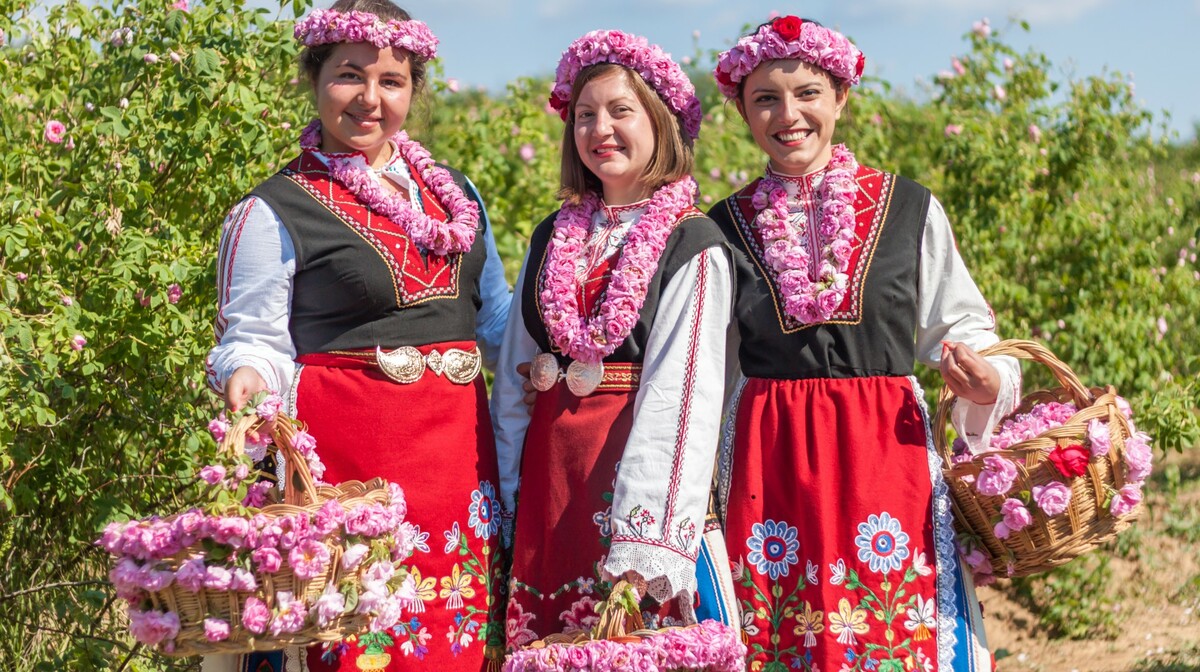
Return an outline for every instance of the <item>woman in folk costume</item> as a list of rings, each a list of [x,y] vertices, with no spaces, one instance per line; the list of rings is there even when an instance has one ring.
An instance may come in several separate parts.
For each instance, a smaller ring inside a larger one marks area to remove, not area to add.
[[[689,79],[668,55],[642,38],[615,31],[591,31],[571,44],[560,61],[550,102],[566,121],[562,150],[562,208],[536,227],[518,283],[493,392],[493,409],[501,471],[502,505],[516,515],[507,624],[508,645],[515,648],[550,634],[590,628],[614,578],[623,577],[641,589],[650,622],[690,618],[697,552],[703,527],[718,437],[732,284],[729,256],[719,229],[694,206],[698,188],[690,175],[702,111]],[[518,364],[532,361],[531,381],[539,392],[531,410],[524,407]]]
[[[735,257],[739,379],[732,391],[721,457],[720,500],[752,670],[974,670],[991,668],[970,575],[957,555],[947,494],[921,390],[912,374],[914,360],[939,368],[946,383],[965,401],[954,422],[973,445],[1018,402],[1020,378],[1014,359],[980,357],[974,350],[996,343],[993,315],[960,259],[943,209],[926,188],[904,178],[862,165],[848,147],[831,143],[835,127],[865,62],[861,53],[843,34],[789,15],[763,25],[720,56],[715,73],[720,90],[733,101],[767,159],[765,173],[709,211],[741,254]]]
[[[426,62],[435,56],[437,39],[427,27],[387,0],[340,0],[329,10],[315,10],[295,27],[296,38],[303,43],[302,68],[312,86],[319,116],[300,136],[299,155],[237,205],[225,221],[218,264],[218,342],[207,359],[211,383],[235,410],[260,390],[280,390],[294,415],[307,424],[326,469],[321,478],[330,483],[381,477],[405,488],[409,521],[417,525],[413,554],[398,562],[412,574],[418,594],[382,633],[369,633],[335,644],[242,658],[234,669],[256,672],[290,670],[477,670],[499,665],[503,630],[488,625],[498,541],[497,468],[481,364],[492,365],[497,357],[510,298],[483,205],[473,185],[458,172],[436,165],[426,150],[402,130],[413,98],[425,82]]]

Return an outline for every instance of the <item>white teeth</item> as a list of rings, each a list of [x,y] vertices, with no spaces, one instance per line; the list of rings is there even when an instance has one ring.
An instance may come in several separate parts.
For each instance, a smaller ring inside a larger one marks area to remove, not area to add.
[[[776,134],[779,139],[785,142],[789,142],[801,140],[809,135],[812,131],[804,130],[802,131],[787,131]]]

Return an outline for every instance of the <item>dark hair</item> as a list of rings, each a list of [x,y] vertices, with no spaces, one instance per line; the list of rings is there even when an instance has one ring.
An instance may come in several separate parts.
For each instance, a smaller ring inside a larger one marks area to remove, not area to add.
[[[622,65],[610,63],[599,63],[584,68],[578,75],[573,84],[564,128],[561,155],[561,184],[558,197],[572,203],[578,203],[588,191],[602,194],[602,185],[598,177],[582,163],[574,137],[575,108],[582,91],[588,83],[613,74],[623,75],[650,117],[655,135],[655,149],[642,179],[656,189],[663,185],[691,174],[694,164],[693,141],[685,132],[679,119],[673,114],[654,89],[636,72]]]
[[[329,9],[342,13],[346,13],[354,11],[372,13],[384,21],[394,20],[401,21],[411,20],[409,13],[389,0],[338,0]],[[301,71],[311,84],[315,84],[321,69],[338,44],[324,44],[312,47],[304,47],[300,53],[299,60]],[[410,53],[411,78],[414,95],[420,92],[426,80],[426,62]]]
[[[844,81],[836,77],[827,71],[822,70],[829,78],[835,89],[847,88]],[[742,100],[745,82],[749,75],[745,76],[736,85],[737,92],[736,99],[743,102]],[[754,35],[761,29],[772,24],[773,20],[762,23],[746,35],[748,36]],[[803,23],[810,23],[820,27],[824,26],[818,21],[800,17]]]

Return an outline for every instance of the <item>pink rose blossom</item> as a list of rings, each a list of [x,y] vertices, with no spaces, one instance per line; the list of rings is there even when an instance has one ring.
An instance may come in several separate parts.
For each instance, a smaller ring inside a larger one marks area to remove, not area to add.
[[[174,283],[168,287],[168,302],[171,304],[177,304],[182,296],[182,290],[180,284]]]
[[[235,568],[232,572],[231,588],[236,591],[244,592],[255,591],[258,587],[258,583],[253,573],[241,568]]]
[[[28,277],[24,272],[17,272],[15,275],[16,279],[20,282],[26,281]]]
[[[1007,494],[1011,489],[1018,474],[1016,466],[1009,460],[996,456],[989,456],[984,458],[984,469],[979,473],[976,483],[976,488],[981,494],[989,496],[1001,496]]]
[[[231,587],[233,578],[232,573],[228,568],[217,566],[210,566],[206,568],[204,580],[204,588],[216,591],[226,591]]]
[[[44,131],[44,137],[45,141],[55,144],[59,144],[63,141],[66,130],[65,126],[62,122],[52,119],[45,124]]]
[[[86,346],[87,342],[86,338],[79,334],[77,334],[72,337],[71,342],[71,348],[76,351],[81,351]]]
[[[1150,475],[1152,467],[1152,453],[1149,443],[1149,436],[1142,432],[1135,431],[1125,442],[1125,452],[1128,480],[1133,483],[1141,483]]]
[[[179,585],[192,592],[198,592],[203,588],[205,579],[207,573],[205,564],[202,558],[194,557],[182,563],[176,572],[175,577],[175,582]]]
[[[1031,514],[1025,506],[1020,500],[1009,498],[1004,501],[1001,507],[1001,513],[1003,517],[1003,522],[1010,531],[1019,531],[1029,526],[1032,522]]]
[[[199,473],[199,478],[206,483],[210,485],[216,485],[222,482],[225,477],[226,473],[225,467],[218,465],[209,465],[202,468]]]
[[[182,55],[174,51],[170,51],[169,56],[170,60],[175,64],[180,64],[182,61]]]
[[[266,630],[268,622],[270,618],[270,611],[264,602],[261,599],[251,596],[246,598],[246,602],[242,610],[242,624],[245,629],[256,634],[262,634]]]
[[[446,81],[447,88],[450,92],[454,93],[458,92],[460,88],[460,84],[458,80],[454,78],[448,78]]]
[[[303,456],[307,456],[316,449],[317,443],[314,437],[305,431],[301,430],[296,433],[293,438],[293,448]]]
[[[204,629],[206,639],[211,642],[218,642],[228,639],[230,632],[230,626],[228,622],[224,620],[215,618],[206,618],[204,621]]]
[[[341,558],[341,565],[344,570],[349,571],[355,569],[360,563],[369,551],[369,546],[359,543],[347,547]]]
[[[375,616],[369,624],[369,629],[373,632],[382,632],[387,630],[396,624],[402,616],[403,612],[403,606],[398,598],[392,596],[385,599],[378,605]]]
[[[1028,128],[1028,132],[1030,140],[1035,143],[1040,143],[1042,136],[1042,132],[1040,128],[1035,124],[1030,124]]]
[[[315,533],[321,537],[327,537],[340,527],[345,522],[346,512],[342,504],[335,499],[329,499],[314,515],[312,527]]]
[[[61,301],[62,305],[69,307],[73,306],[73,298],[65,295],[61,297]]]
[[[1101,457],[1107,455],[1111,448],[1111,438],[1109,425],[1105,422],[1099,419],[1091,419],[1087,426],[1087,436],[1091,455],[1095,457]]]
[[[174,612],[144,611],[131,608],[129,612],[131,634],[140,642],[147,645],[155,645],[174,638],[178,634],[180,627],[179,615]]]
[[[270,624],[270,630],[273,636],[278,636],[283,633],[292,633],[297,632],[303,628],[307,613],[306,607],[301,599],[295,599],[293,593],[288,591],[279,591],[276,596],[276,602],[277,612]]]
[[[256,412],[260,418],[269,421],[274,420],[276,415],[282,410],[283,404],[282,398],[277,393],[271,393],[261,402],[256,406]]]
[[[259,570],[265,573],[275,573],[282,567],[282,557],[277,549],[269,547],[261,547],[252,552],[251,556],[251,560]]]
[[[215,418],[208,423],[208,429],[216,442],[220,443],[224,441],[227,433],[230,429],[230,423],[226,421],[223,412],[220,417]]]
[[[1110,512],[1113,517],[1121,517],[1129,514],[1143,500],[1143,494],[1140,486],[1133,484],[1126,484],[1113,498],[1110,507]]]
[[[227,545],[237,549],[243,546],[250,531],[249,523],[245,518],[236,516],[218,518],[210,527],[211,538],[218,543]]]
[[[143,56],[144,63],[149,64],[155,64],[159,61],[159,57],[153,53],[148,53]]]
[[[269,482],[265,481],[250,484],[247,489],[247,493],[242,502],[243,506],[250,508],[260,508],[266,504],[267,498],[267,494],[273,485]]]
[[[190,8],[189,5],[189,0],[177,0],[170,6],[174,9],[179,10],[184,12],[188,12]]]
[[[1034,502],[1047,516],[1055,516],[1064,512],[1069,504],[1072,493],[1069,487],[1059,481],[1054,481],[1044,486],[1033,486],[1031,491]]]
[[[972,29],[975,35],[979,36],[980,38],[987,39],[991,34],[991,29],[989,21],[987,18],[983,18],[983,19],[974,23]]]
[[[248,478],[250,471],[250,466],[244,463],[239,463],[235,469],[231,479],[236,484]]]
[[[298,544],[290,551],[288,559],[289,565],[293,570],[297,578],[304,579],[313,579],[322,575],[330,561],[330,555],[327,545],[312,539],[306,539]]]
[[[519,150],[519,156],[524,162],[529,163],[535,158],[535,147],[530,143],[524,143]]]
[[[963,76],[966,72],[965,66],[963,64],[958,58],[953,58],[951,64],[953,69],[958,76]]]
[[[947,124],[944,130],[944,135],[948,138],[960,135],[963,132],[964,128],[962,125],[956,124]]]
[[[320,627],[326,626],[342,614],[345,609],[345,596],[337,590],[333,583],[328,583],[315,605],[317,616],[317,622]]]

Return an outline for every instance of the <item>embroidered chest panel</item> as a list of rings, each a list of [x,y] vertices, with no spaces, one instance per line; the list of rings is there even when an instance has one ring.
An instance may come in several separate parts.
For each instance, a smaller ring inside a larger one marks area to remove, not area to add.
[[[461,254],[445,255],[423,254],[404,229],[387,217],[374,212],[364,205],[348,190],[330,178],[328,170],[320,160],[306,153],[282,172],[290,180],[299,186],[323,206],[341,223],[372,248],[389,271],[395,293],[396,305],[401,308],[431,300],[458,298]],[[427,214],[444,222],[448,215],[436,200],[429,197],[427,189],[420,183],[421,202]]]
[[[783,333],[791,334],[822,324],[837,324],[856,325],[862,323],[864,290],[886,218],[894,184],[894,175],[879,170],[862,166],[856,176],[858,191],[855,201],[855,238],[848,268],[848,290],[840,305],[827,321],[813,324],[802,324],[784,311],[781,291],[775,275],[763,260],[763,249],[761,233],[754,221],[757,214],[750,202],[757,182],[748,185],[736,199],[737,207],[731,208],[742,247],[746,250],[760,275],[767,280],[778,323]],[[820,249],[815,249],[806,235],[803,239],[811,258],[820,258]]]

